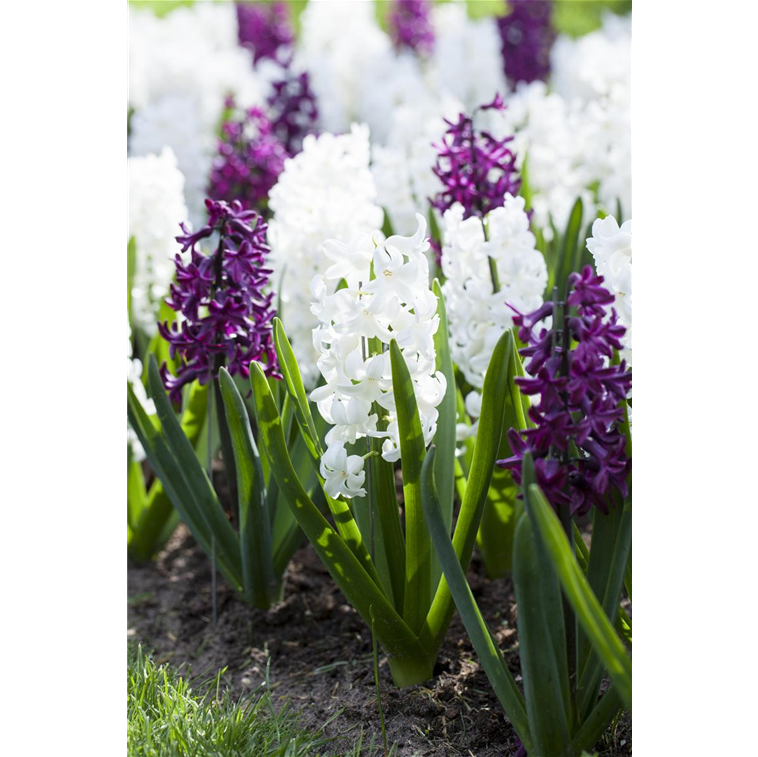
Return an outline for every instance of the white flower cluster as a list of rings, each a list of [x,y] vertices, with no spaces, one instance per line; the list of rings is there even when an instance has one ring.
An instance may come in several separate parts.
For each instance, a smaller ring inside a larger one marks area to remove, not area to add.
[[[269,208],[273,215],[267,237],[272,250],[269,261],[274,270],[272,282],[281,299],[281,313],[307,386],[312,385],[318,375],[311,335],[317,321],[310,310],[311,296],[309,285],[315,275],[323,272],[328,262],[320,246],[325,239],[351,239],[356,235],[369,233],[383,224],[383,211],[375,202],[376,190],[369,166],[369,132],[367,127],[354,124],[349,133],[337,136],[327,133],[317,136],[308,136],[304,139],[302,152],[285,162],[285,168],[270,193]]]
[[[413,237],[393,236],[381,242],[381,231],[356,237],[348,244],[333,239],[323,243],[324,252],[332,264],[324,274],[314,277],[311,286],[314,300],[312,310],[320,323],[313,333],[314,344],[320,352],[317,365],[326,383],[309,394],[322,416],[332,427],[326,436],[328,450],[320,463],[329,496],[363,496],[363,457],[347,454],[345,446],[365,437],[383,438],[382,457],[390,463],[400,458],[400,443],[388,345],[394,338],[402,352],[412,378],[425,444],[429,445],[435,433],[438,416],[437,407],[445,396],[446,387],[445,376],[435,370],[434,335],[439,325],[437,298],[429,288],[426,222],[420,214],[417,218],[418,227]],[[380,342],[384,351],[371,355],[370,340]],[[333,291],[340,280],[347,284],[344,288]]]
[[[631,194],[631,18],[609,14],[604,15],[602,28],[575,40],[562,36],[557,40],[552,52],[553,77],[552,81],[556,92],[579,107],[583,116],[580,141],[583,146],[582,156],[594,180],[599,181],[598,196],[600,204],[608,212],[615,212],[617,200],[627,218],[632,215]]]
[[[631,365],[632,359],[632,223],[631,219],[623,223],[620,228],[614,216],[608,216],[603,219],[597,219],[592,225],[592,237],[587,240],[587,247],[594,259],[597,272],[605,278],[605,285],[615,296],[615,307],[620,321],[627,329],[624,341],[624,349],[621,356]]]
[[[186,195],[192,223],[196,228],[204,222],[205,213],[203,203],[216,143],[215,131],[220,121],[226,96],[233,94],[241,107],[263,102],[264,85],[254,72],[250,52],[239,46],[236,13],[234,3],[197,3],[191,7],[178,8],[160,19],[149,11],[130,9],[129,59],[129,105],[133,110],[129,143],[130,155],[141,155],[160,152],[164,146],[172,147],[186,179]]]
[[[436,79],[440,90],[445,90],[463,103],[465,111],[470,113],[475,108],[492,101],[497,92],[504,96],[508,90],[501,54],[501,40],[495,19],[491,17],[474,20],[468,18],[466,3],[459,0],[437,5],[433,8],[432,18],[435,31],[435,44],[433,58]]]
[[[479,414],[482,398],[477,390],[483,386],[484,376],[495,346],[504,331],[512,326],[513,311],[508,305],[523,313],[537,309],[542,304],[542,294],[547,283],[547,269],[543,256],[535,247],[535,238],[529,229],[529,219],[524,209],[524,199],[507,194],[504,206],[491,211],[483,222],[476,216],[463,220],[463,206],[456,203],[443,216],[443,243],[442,266],[446,279],[443,289],[449,326],[452,358],[474,389],[466,398],[467,413],[476,418]],[[458,424],[459,439],[476,432],[476,424],[471,427]],[[494,263],[500,290],[495,293],[490,268],[490,258]]]
[[[311,85],[318,102],[320,122],[325,130],[337,133],[346,131],[353,120],[360,120],[359,103],[366,78],[372,67],[376,56],[384,56],[391,48],[390,38],[378,26],[373,2],[335,2],[328,0],[310,0],[300,16],[300,32],[297,43],[296,63],[309,72]]]
[[[132,288],[132,321],[147,335],[152,336],[156,331],[156,321],[161,301],[166,295],[175,270],[174,258],[180,249],[174,238],[181,232],[179,223],[187,221],[187,208],[184,201],[184,177],[178,168],[176,158],[171,148],[164,148],[160,155],[128,158],[129,204],[129,217],[128,238],[134,237],[136,245],[136,268]]]
[[[127,379],[145,411],[149,415],[155,415],[155,410],[153,400],[148,398],[141,379],[142,371],[142,365],[140,361],[133,357],[132,340],[131,330],[127,321],[128,340],[127,361]],[[139,462],[145,459],[145,452],[135,432],[127,425],[127,447],[132,460]]]

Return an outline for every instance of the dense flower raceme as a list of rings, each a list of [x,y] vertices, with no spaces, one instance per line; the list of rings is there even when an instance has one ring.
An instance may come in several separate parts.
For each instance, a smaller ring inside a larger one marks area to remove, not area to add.
[[[427,56],[434,48],[434,31],[430,17],[430,10],[431,2],[427,0],[395,0],[392,5],[388,20],[389,31],[395,48],[399,50],[407,49]]]
[[[624,325],[626,332],[622,340],[624,348],[621,354],[628,364],[632,364],[632,223],[631,219],[619,226],[613,215],[602,219],[597,219],[592,225],[592,237],[587,240],[587,246],[594,259],[597,272],[603,277],[607,286],[615,298],[613,305],[618,314],[620,323]]]
[[[432,199],[432,205],[442,213],[458,202],[463,206],[465,219],[475,214],[482,219],[490,210],[503,205],[506,194],[517,195],[521,182],[516,166],[516,157],[508,145],[514,139],[511,135],[498,140],[488,132],[475,129],[474,120],[477,111],[501,110],[505,107],[502,99],[498,94],[492,102],[477,109],[472,116],[461,113],[456,122],[446,120],[448,127],[440,144],[434,146],[438,149],[438,159],[433,171],[442,183],[444,188]]]
[[[276,0],[270,3],[252,2],[236,2],[239,42],[252,53],[255,65],[263,58],[278,61],[291,55],[291,48],[294,41],[294,35],[287,3]]]
[[[213,163],[208,194],[214,199],[229,202],[238,200],[244,210],[254,209],[260,213],[265,210],[269,193],[283,169],[287,155],[284,145],[273,133],[272,125],[260,108],[237,109],[231,97],[227,102],[227,108],[231,110],[231,115],[223,125],[218,145],[218,153]]]
[[[536,426],[520,433],[511,428],[507,434],[513,456],[497,463],[511,470],[517,483],[521,484],[521,463],[526,450],[534,456],[536,480],[554,507],[569,506],[571,514],[584,514],[594,505],[607,514],[614,487],[624,497],[627,493],[627,477],[632,466],[626,452],[626,438],[617,428],[624,415],[623,405],[631,388],[632,376],[624,361],[612,364],[613,351],[621,350],[625,329],[618,321],[615,310],[606,310],[615,298],[603,285],[603,278],[586,265],[581,274],[573,273],[569,278],[569,291],[565,303],[546,302],[534,312],[513,316],[521,341],[529,345],[519,353],[527,359],[525,368],[530,377],[515,380],[524,394],[540,397],[538,403],[530,408],[529,415]],[[549,315],[554,325],[549,329],[540,324]]]
[[[239,202],[206,201],[209,223],[194,234],[182,226],[184,234],[176,238],[184,252],[190,251],[190,261],[185,264],[180,255],[176,255],[176,282],[166,303],[180,315],[176,323],[159,323],[160,334],[169,342],[171,358],[180,358],[176,376],[171,375],[165,363],[160,371],[173,402],[181,406],[182,388],[197,379],[201,385],[216,377],[220,367],[225,366],[231,374],[249,375],[249,364],[253,360],[259,361],[269,375],[279,375],[272,338],[273,292],[265,293],[271,271],[264,265],[269,249],[265,242],[267,226],[254,211],[243,210]],[[215,252],[205,255],[199,248],[199,243],[207,239],[215,248]]]
[[[132,333],[127,320],[128,341],[127,358],[127,381],[132,388],[146,413],[153,416],[155,412],[153,400],[147,397],[141,378],[142,374],[142,366],[141,361],[133,356]],[[127,443],[128,453],[132,460],[139,462],[145,459],[145,452],[135,432],[127,425]]]
[[[348,244],[333,239],[323,243],[324,253],[331,263],[324,274],[314,277],[311,286],[314,300],[312,310],[320,323],[313,333],[314,344],[319,352],[318,367],[326,383],[311,392],[310,398],[316,402],[320,413],[332,427],[325,437],[328,448],[320,466],[331,496],[353,497],[364,494],[363,457],[346,454],[345,447],[364,437],[383,437],[382,458],[393,463],[400,458],[400,443],[393,391],[389,343],[396,339],[412,377],[425,443],[429,445],[435,433],[438,414],[437,407],[444,397],[446,388],[445,376],[435,370],[434,335],[439,325],[436,295],[430,290],[427,256],[426,221],[418,214],[416,233],[411,237],[392,236],[383,241],[380,231],[356,237]],[[382,351],[372,355],[369,339],[382,344]],[[335,291],[335,285],[342,280],[347,286]]]
[[[505,196],[504,205],[491,211],[483,221],[475,216],[464,219],[464,208],[457,203],[444,214],[441,230],[443,235],[442,269],[446,279],[443,286],[450,334],[450,344],[453,360],[474,390],[466,398],[467,413],[478,419],[485,372],[496,344],[502,333],[513,325],[513,311],[503,307],[504,300],[521,312],[530,312],[542,305],[542,295],[547,282],[547,269],[543,256],[535,247],[536,240],[530,229],[524,198]],[[459,439],[475,433],[477,427],[460,424],[458,428]],[[492,260],[497,275],[499,290],[495,292],[490,265]]]
[[[367,234],[383,225],[383,210],[375,203],[376,190],[369,166],[369,132],[365,126],[354,125],[349,133],[337,136],[329,133],[305,137],[302,152],[285,162],[285,168],[270,194],[269,203],[272,218],[269,224],[268,241],[272,249],[271,264],[274,271],[274,281],[282,303],[282,317],[307,386],[312,386],[318,376],[311,332],[318,322],[310,309],[311,300],[310,283],[314,276],[324,272],[329,263],[320,247],[325,239],[351,239],[354,235]]]
[[[159,152],[166,146],[172,147],[185,180],[185,196],[191,223],[198,229],[205,221],[205,200],[210,171],[217,144],[216,130],[223,114],[225,98],[231,94],[241,108],[263,103],[265,98],[265,81],[253,70],[251,54],[238,43],[236,10],[233,3],[204,3],[176,9],[161,19],[149,11],[130,8],[129,59],[129,107],[133,112],[130,120],[129,155],[139,156]]]
[[[512,84],[522,81],[546,80],[550,72],[550,52],[556,36],[552,23],[553,4],[551,0],[509,0],[510,13],[497,21],[502,41],[502,53],[506,76]]]
[[[134,237],[136,246],[136,265],[132,287],[132,322],[142,331],[150,336],[156,332],[156,319],[162,298],[168,293],[174,270],[173,258],[176,250],[175,235],[176,224],[187,220],[188,213],[184,198],[184,176],[178,168],[176,158],[171,148],[165,148],[160,155],[128,158],[129,202],[129,220],[128,237]]]
[[[319,113],[316,97],[310,85],[309,72],[296,70],[292,63],[282,69],[281,76],[272,81],[270,94],[267,100],[271,113],[272,132],[283,144],[288,154],[293,155],[301,151],[304,136],[316,133]]]

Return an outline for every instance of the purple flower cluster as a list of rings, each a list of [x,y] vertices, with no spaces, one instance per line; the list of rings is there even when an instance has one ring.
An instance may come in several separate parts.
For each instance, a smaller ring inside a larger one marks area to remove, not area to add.
[[[529,82],[537,80],[546,80],[550,72],[550,51],[557,35],[552,25],[553,4],[551,0],[509,0],[511,11],[507,16],[498,18],[497,22],[502,44],[501,48],[505,73],[512,85],[520,81]]]
[[[266,206],[269,192],[275,183],[284,167],[284,162],[288,155],[284,145],[274,134],[274,127],[258,107],[243,111],[235,111],[233,99],[228,99],[227,106],[233,113],[223,125],[218,145],[218,152],[212,166],[208,193],[210,197],[227,202],[239,201],[244,209],[263,211]]]
[[[433,171],[445,187],[429,202],[442,213],[458,201],[464,206],[464,218],[476,215],[482,218],[493,209],[504,205],[505,194],[509,193],[515,196],[520,188],[521,180],[516,167],[516,156],[507,146],[513,139],[512,135],[499,140],[486,131],[477,131],[474,127],[475,112],[471,117],[461,113],[457,122],[445,121],[449,126],[441,143],[433,145],[439,152]],[[498,94],[492,102],[477,109],[482,111],[492,109],[503,110],[506,106]]]
[[[519,328],[519,339],[527,345],[519,354],[530,360],[525,367],[529,377],[515,379],[523,394],[539,396],[539,402],[530,408],[529,416],[536,426],[520,433],[511,427],[507,435],[514,456],[497,462],[502,467],[511,469],[516,483],[521,484],[521,463],[527,450],[533,456],[537,481],[553,507],[569,505],[571,514],[585,514],[593,504],[607,514],[612,485],[625,497],[627,493],[627,478],[632,463],[626,452],[626,439],[617,427],[624,414],[622,405],[631,389],[632,375],[623,361],[614,365],[611,360],[615,350],[620,350],[625,329],[617,320],[616,312],[606,310],[615,297],[602,286],[603,277],[595,274],[589,265],[580,273],[571,273],[568,283],[569,293],[565,303],[547,302],[530,314],[518,314],[512,319]],[[552,329],[542,328],[535,335],[535,326],[548,316],[552,316]]]
[[[297,74],[288,65],[284,70],[282,79],[272,82],[272,92],[267,101],[272,111],[272,132],[283,144],[289,155],[294,155],[301,151],[303,138],[307,135],[316,132],[316,125],[319,114],[315,96],[310,87],[308,72]]]
[[[221,366],[225,366],[231,374],[249,375],[249,365],[254,359],[262,364],[267,374],[278,376],[278,366],[272,339],[272,320],[276,313],[272,305],[273,293],[264,293],[272,270],[265,267],[265,259],[270,250],[266,242],[267,224],[253,211],[243,209],[240,203],[206,200],[209,223],[193,234],[182,224],[183,234],[176,238],[184,252],[190,250],[189,263],[176,254],[176,279],[166,303],[183,317],[170,325],[166,322],[158,325],[161,336],[169,342],[171,358],[179,361],[175,377],[164,362],[161,368],[163,382],[174,404],[181,406],[182,388],[197,379],[201,385],[216,377]],[[207,255],[200,251],[198,242],[218,236],[215,253]]]
[[[281,62],[280,57],[291,58],[291,50],[294,40],[294,34],[286,2],[275,1],[271,3],[255,2],[238,2],[236,6],[238,23],[238,36],[240,45],[252,51],[255,66],[262,59],[269,59]],[[281,54],[284,47],[284,55]]]
[[[398,51],[408,49],[416,53],[427,55],[431,54],[434,46],[434,32],[430,17],[430,0],[395,0],[388,21],[388,25],[390,36],[395,47]]]

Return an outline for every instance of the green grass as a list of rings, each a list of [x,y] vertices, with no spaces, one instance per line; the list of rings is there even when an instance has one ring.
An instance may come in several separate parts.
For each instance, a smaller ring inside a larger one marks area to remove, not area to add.
[[[313,732],[299,726],[299,715],[286,707],[276,711],[268,691],[258,692],[246,701],[235,702],[222,689],[221,680],[224,670],[194,691],[182,677],[165,665],[157,666],[139,646],[129,648],[127,663],[127,723],[128,757],[377,757],[385,752],[372,741],[365,744],[362,732],[355,732],[350,748],[340,748],[335,740],[324,737],[324,729],[329,721]],[[387,757],[392,757],[397,749],[393,747]]]

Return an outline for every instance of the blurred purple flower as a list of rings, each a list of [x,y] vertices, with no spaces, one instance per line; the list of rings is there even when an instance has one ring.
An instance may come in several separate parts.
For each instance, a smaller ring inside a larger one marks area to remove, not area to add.
[[[434,30],[430,18],[431,3],[427,0],[394,0],[388,20],[389,33],[396,50],[408,49],[418,54],[427,55],[431,54],[434,46]]]
[[[301,151],[303,138],[307,135],[317,132],[316,126],[319,114],[315,95],[310,87],[308,72],[295,73],[289,65],[283,69],[283,78],[272,83],[272,92],[267,101],[272,111],[272,132],[283,144],[288,154],[292,156]]]
[[[288,155],[284,145],[273,133],[273,126],[260,109],[254,108],[245,111],[235,110],[234,101],[229,99],[226,107],[232,109],[232,114],[223,125],[218,145],[218,152],[212,166],[208,193],[211,198],[228,202],[239,201],[244,209],[263,212],[266,207],[269,193],[284,167],[284,162]]]
[[[529,415],[535,426],[519,433],[511,427],[507,435],[513,455],[497,464],[511,470],[517,484],[521,484],[521,463],[527,451],[534,457],[536,480],[554,507],[569,505],[572,514],[585,514],[593,505],[608,513],[612,485],[625,497],[627,493],[627,479],[632,460],[626,456],[626,440],[617,427],[624,415],[623,404],[631,388],[632,375],[623,361],[617,364],[610,362],[614,352],[620,350],[625,328],[618,323],[615,310],[606,311],[614,297],[602,285],[604,279],[587,266],[580,273],[571,273],[568,283],[569,292],[566,303],[547,302],[531,314],[518,314],[513,318],[520,340],[528,345],[519,353],[530,360],[525,366],[529,377],[515,379],[523,394],[539,397],[539,402],[530,408]],[[548,315],[554,319],[550,329],[538,326]]]
[[[206,200],[209,223],[198,231],[191,234],[182,223],[183,234],[176,238],[184,252],[190,250],[189,262],[177,253],[175,260],[176,280],[165,303],[181,315],[175,323],[159,323],[159,333],[169,343],[171,358],[179,361],[175,377],[164,362],[161,368],[163,382],[174,404],[181,406],[183,387],[197,379],[202,386],[217,376],[220,367],[226,366],[230,373],[248,377],[250,361],[257,360],[269,375],[279,377],[276,355],[272,339],[272,321],[276,311],[272,306],[273,292],[265,293],[271,272],[265,265],[265,259],[270,250],[266,242],[267,225],[255,211],[243,209],[240,203]],[[217,237],[215,254],[205,254],[199,250],[199,241]]]
[[[498,140],[487,131],[477,131],[474,127],[474,115],[459,114],[458,122],[445,121],[449,126],[440,144],[433,145],[439,152],[433,171],[445,187],[429,202],[442,213],[458,201],[464,206],[464,219],[474,215],[484,218],[491,209],[503,206],[506,192],[517,196],[521,182],[516,166],[516,156],[507,146],[513,139],[513,135]],[[476,110],[502,110],[506,107],[498,94],[492,102],[481,106]]]
[[[505,73],[509,81],[513,85],[520,81],[529,82],[537,80],[546,80],[550,72],[550,51],[557,35],[552,25],[553,4],[551,0],[509,0],[510,11],[508,15],[497,19],[502,44],[501,48]]]
[[[294,31],[291,23],[289,10],[286,2],[275,1],[270,3],[256,2],[238,2],[236,6],[238,23],[238,36],[240,45],[250,50],[253,54],[254,66],[263,58],[281,62],[291,57],[291,50],[294,40]]]

